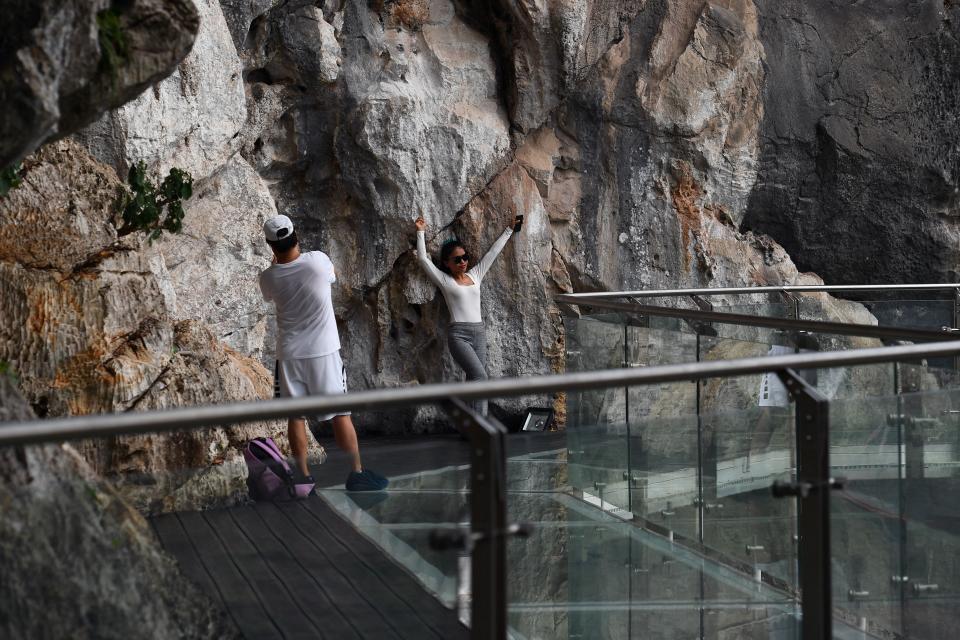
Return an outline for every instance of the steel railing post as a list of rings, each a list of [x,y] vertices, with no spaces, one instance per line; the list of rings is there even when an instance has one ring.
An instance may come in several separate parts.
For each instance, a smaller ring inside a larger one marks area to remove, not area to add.
[[[960,288],[953,288],[953,295],[952,318],[952,329],[956,330],[960,330]],[[960,356],[956,356],[953,361],[955,371],[960,371]]]
[[[507,640],[507,602],[506,545],[510,529],[507,524],[505,439],[506,429],[495,420],[479,415],[459,399],[452,399],[449,404],[449,412],[460,432],[468,438],[471,449],[470,497],[471,509],[471,634],[472,640]]]
[[[955,288],[953,291],[953,302],[952,325],[952,329],[960,329],[960,288]]]
[[[798,502],[798,556],[802,617],[802,640],[832,640],[831,554],[830,543],[830,490],[839,484],[831,478],[829,462],[829,401],[815,388],[810,385],[794,370],[788,369],[777,372],[796,403],[796,429],[798,465],[796,482],[788,485],[775,485],[775,495],[796,495]]]

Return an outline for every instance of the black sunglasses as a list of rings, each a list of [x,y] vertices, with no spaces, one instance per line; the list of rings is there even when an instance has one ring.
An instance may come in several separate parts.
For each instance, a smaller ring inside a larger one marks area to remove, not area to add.
[[[456,265],[462,262],[465,263],[469,262],[469,255],[467,253],[458,256],[454,256],[451,258]]]

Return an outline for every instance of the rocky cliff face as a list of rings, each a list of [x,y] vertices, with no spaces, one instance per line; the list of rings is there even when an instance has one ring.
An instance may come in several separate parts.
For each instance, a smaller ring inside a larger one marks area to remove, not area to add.
[[[62,137],[93,121],[108,109],[120,106],[169,73],[189,51],[198,27],[198,16],[190,0],[127,0],[122,2],[106,0],[68,0],[61,2],[35,2],[31,0],[16,0],[4,4],[5,32],[0,44],[0,102],[5,107],[0,122],[0,167],[5,167],[19,160],[45,141]]]
[[[565,332],[552,296],[570,290],[820,282],[811,267],[835,282],[869,279],[851,248],[882,246],[883,280],[946,280],[956,268],[956,220],[950,217],[952,185],[950,67],[954,8],[935,1],[839,9],[832,3],[770,3],[760,0],[579,0],[535,3],[434,0],[197,1],[197,43],[171,76],[77,135],[80,147],[121,174],[138,159],[160,172],[176,165],[193,173],[198,195],[187,203],[187,231],[150,247],[111,252],[70,296],[84,302],[64,326],[88,326],[93,293],[120,273],[136,271],[163,328],[146,330],[143,380],[157,380],[177,326],[203,327],[237,353],[271,363],[272,311],[259,299],[255,275],[269,263],[258,225],[278,210],[297,220],[305,246],[329,252],[340,273],[335,298],[352,388],[421,383],[460,376],[444,348],[445,306],[411,259],[412,219],[421,210],[429,221],[431,245],[456,234],[480,255],[515,212],[527,220],[483,284],[493,375],[523,375],[561,368]],[[16,247],[17,277],[43,278],[43,268],[72,269],[115,239],[103,221],[77,229],[67,249]],[[74,381],[42,392],[52,373],[43,340],[22,348],[19,337],[5,357],[29,363],[32,399],[58,413],[78,409]],[[361,428],[377,431],[428,428],[437,417],[430,408],[357,417]],[[890,45],[900,23],[908,25],[917,56],[894,56]],[[494,403],[494,411],[506,416],[551,399],[525,398]],[[67,175],[64,190],[104,204],[95,184],[72,186]],[[826,317],[856,316],[856,310],[829,301],[817,303]],[[58,308],[68,308],[65,285],[44,294]],[[884,80],[899,68],[913,73],[907,85]],[[88,202],[71,208],[90,220]],[[849,42],[854,22],[865,32]]]
[[[4,579],[0,583],[0,634],[8,638],[103,637],[116,638],[142,637],[146,633],[155,638],[239,638],[230,620],[180,574],[173,560],[158,549],[147,521],[119,495],[113,487],[88,466],[79,453],[68,445],[48,445],[39,447],[0,448],[0,561],[4,568]],[[34,415],[8,375],[0,374],[0,421],[29,419]]]
[[[141,233],[118,235],[114,202],[120,183],[112,169],[95,161],[76,142],[62,141],[48,145],[25,162],[24,184],[0,202],[0,291],[5,305],[0,327],[0,360],[10,363],[21,378],[24,395],[45,415],[77,415],[204,404],[219,400],[252,400],[272,395],[272,376],[259,362],[224,345],[201,322],[176,319],[168,289],[162,246],[145,242]],[[240,444],[255,435],[271,435],[282,440],[283,425],[276,422],[174,435],[124,437],[87,443],[80,447],[96,472],[115,474],[138,506],[157,510],[193,505],[204,496],[230,497],[242,488],[242,480],[229,463],[236,463]],[[144,486],[143,473],[151,480]],[[193,261],[191,251],[183,259]]]
[[[957,198],[960,161],[956,139],[958,114],[958,8],[953,1],[842,3],[828,1],[758,0],[761,38],[767,55],[768,79],[763,88],[766,116],[763,123],[759,175],[743,225],[775,236],[803,268],[815,270],[830,282],[956,282],[960,247]]]
[[[368,0],[98,0],[91,2],[15,2],[6,9],[19,20],[0,41],[0,170],[26,156],[22,185],[0,201],[0,358],[19,372],[24,395],[40,416],[121,411],[257,398],[269,395],[273,311],[260,299],[255,275],[270,263],[259,225],[278,210],[296,219],[305,247],[330,253],[339,273],[335,298],[351,388],[429,383],[461,376],[444,348],[445,305],[412,260],[413,218],[423,211],[432,247],[455,234],[480,255],[517,212],[527,220],[483,283],[492,376],[550,372],[563,367],[565,332],[554,294],[574,290],[737,285],[949,280],[957,278],[957,5],[943,0],[839,3],[833,0]],[[279,423],[180,436],[145,436],[83,445],[70,477],[107,473],[143,510],[181,508],[207,496],[230,497],[238,489],[237,444],[255,434],[281,434]],[[138,234],[120,235],[114,202],[121,177],[138,160],[158,174],[179,166],[196,180],[183,233],[149,244]],[[440,419],[432,408],[356,417],[361,430],[393,432],[432,428]],[[816,296],[807,302],[825,318],[870,321],[859,307]],[[492,403],[494,413],[508,417],[553,398],[524,398]],[[35,468],[48,458],[4,460],[3,469]],[[674,400],[666,395],[648,398],[653,413]],[[101,514],[94,505],[77,517],[88,524]]]

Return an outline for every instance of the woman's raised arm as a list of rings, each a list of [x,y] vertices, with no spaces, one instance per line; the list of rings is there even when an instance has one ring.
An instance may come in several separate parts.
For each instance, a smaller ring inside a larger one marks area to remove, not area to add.
[[[425,234],[426,224],[421,215],[416,221],[417,237],[417,256],[419,264],[429,279],[439,286],[443,285],[443,272],[438,269],[430,258],[427,252],[425,242]]]
[[[478,262],[471,272],[475,275],[477,280],[482,280],[485,275],[501,252],[514,232],[513,227],[516,223],[516,219],[501,235],[494,243],[483,257]]]

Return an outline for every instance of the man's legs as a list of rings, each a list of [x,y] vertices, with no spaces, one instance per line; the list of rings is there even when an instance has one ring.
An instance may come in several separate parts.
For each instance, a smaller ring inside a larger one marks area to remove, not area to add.
[[[350,415],[335,416],[332,420],[334,436],[338,447],[350,456],[351,470],[358,472],[362,471],[357,435]],[[306,421],[302,419],[290,419],[288,425],[288,435],[293,455],[298,467],[305,477],[310,475],[307,460],[307,452],[308,446],[306,428]]]
[[[297,397],[307,395],[331,395],[346,392],[346,373],[338,352],[328,356],[283,362],[280,366],[282,394]],[[327,415],[315,416],[319,422],[331,421],[335,439],[338,447],[349,455],[351,471],[359,475],[362,471],[357,434],[350,414],[333,416]],[[288,430],[292,453],[301,472],[308,476],[306,419],[290,419]],[[381,490],[387,486],[387,480],[369,470],[369,476],[359,483],[360,487],[354,490]],[[348,489],[352,484],[348,478]]]
[[[339,415],[332,418],[333,429],[335,440],[339,448],[349,455],[351,460],[352,471],[357,472],[362,471],[361,458],[360,458],[358,441],[355,428],[350,415]]]
[[[306,431],[306,420],[302,419],[290,419],[288,423],[288,435],[293,456],[301,473],[305,476],[309,476],[310,474],[307,462],[307,453],[308,445]]]

